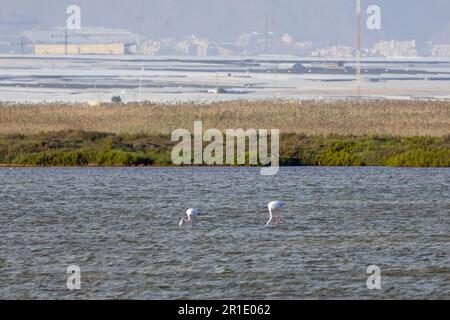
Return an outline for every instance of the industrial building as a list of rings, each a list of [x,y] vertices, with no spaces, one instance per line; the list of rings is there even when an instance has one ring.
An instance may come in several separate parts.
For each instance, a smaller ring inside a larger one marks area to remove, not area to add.
[[[64,28],[57,28],[50,30],[39,30],[35,29],[22,32],[22,37],[27,45],[32,48],[32,53],[39,55],[114,55],[135,54],[139,53],[140,41],[140,36],[122,29],[96,28],[85,28],[78,30],[67,30]]]
[[[71,55],[121,55],[125,54],[125,45],[120,43],[115,43],[113,44],[70,44],[66,45],[58,44],[38,44],[34,45],[34,54],[39,55],[62,55],[66,54]]]
[[[31,49],[26,47],[23,37],[17,36],[0,36],[0,54],[20,54],[31,53]]]

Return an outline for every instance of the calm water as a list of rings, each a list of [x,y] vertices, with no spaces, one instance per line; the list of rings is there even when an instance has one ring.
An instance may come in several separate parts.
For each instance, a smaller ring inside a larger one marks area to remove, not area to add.
[[[277,177],[261,177],[256,169],[243,168],[197,169],[137,169],[0,169],[0,298],[42,298],[197,299],[221,299],[378,298],[450,298],[450,169],[316,168],[286,168]],[[284,200],[287,205],[283,213],[284,225],[266,228],[268,202],[276,199]],[[180,231],[176,225],[188,207],[200,207],[206,214],[194,226]],[[68,265],[78,265],[81,269],[82,290],[74,292],[66,288],[67,270]],[[369,265],[379,265],[382,273],[382,290],[368,291],[366,270]]]

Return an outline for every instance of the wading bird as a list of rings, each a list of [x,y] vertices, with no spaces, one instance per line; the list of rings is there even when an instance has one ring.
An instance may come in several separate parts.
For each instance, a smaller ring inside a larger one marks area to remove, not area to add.
[[[181,229],[184,223],[189,223],[192,225],[194,218],[202,214],[200,212],[199,210],[195,208],[191,208],[186,211],[187,217],[187,219],[183,218],[181,219],[179,223],[180,229]]]
[[[269,220],[266,224],[266,226],[269,226],[273,219],[273,213],[277,214],[276,215],[276,224],[278,225],[282,223],[281,215],[281,211],[285,205],[284,202],[278,201],[273,201],[268,204],[269,214]]]

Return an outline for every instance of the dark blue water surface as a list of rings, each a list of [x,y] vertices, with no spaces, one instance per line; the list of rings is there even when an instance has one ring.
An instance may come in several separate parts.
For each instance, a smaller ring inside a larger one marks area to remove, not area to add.
[[[262,177],[256,168],[120,168],[114,169],[94,168],[54,169],[0,169],[0,299],[43,298],[70,299],[74,298],[163,299],[216,299],[385,298],[450,298],[450,169],[334,168],[284,168],[276,177]],[[284,225],[265,228],[268,218],[267,203],[273,200],[282,200],[287,203],[283,213]],[[78,265],[81,269],[81,290],[71,292],[66,286],[68,265]],[[197,207],[205,213],[193,226],[179,230],[178,223],[189,207]],[[382,290],[368,290],[366,283],[370,264],[381,268]]]

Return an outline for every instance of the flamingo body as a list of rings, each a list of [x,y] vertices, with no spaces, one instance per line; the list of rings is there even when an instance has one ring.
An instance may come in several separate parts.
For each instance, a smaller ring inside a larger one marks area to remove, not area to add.
[[[285,203],[281,201],[273,201],[268,204],[268,208],[274,210],[276,209],[279,210],[283,209],[285,205]]]
[[[179,225],[181,229],[183,225],[186,222],[188,222],[192,224],[193,220],[200,215],[201,215],[200,210],[199,210],[195,208],[191,208],[186,211],[187,219],[183,218],[180,220]]]
[[[186,211],[186,213],[188,217],[189,220],[189,218],[191,219],[200,215],[200,211],[199,210],[195,208],[191,208]]]
[[[273,201],[268,204],[269,214],[269,220],[266,224],[266,226],[269,226],[273,219],[273,213],[277,214],[276,215],[276,225],[281,224],[281,210],[284,208],[285,204],[284,202],[280,201]]]

